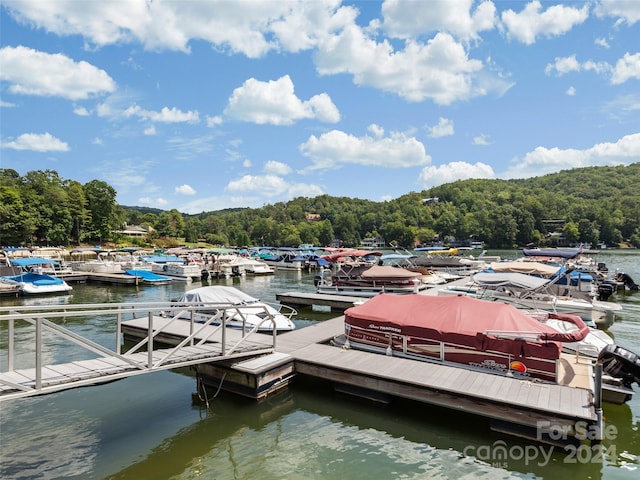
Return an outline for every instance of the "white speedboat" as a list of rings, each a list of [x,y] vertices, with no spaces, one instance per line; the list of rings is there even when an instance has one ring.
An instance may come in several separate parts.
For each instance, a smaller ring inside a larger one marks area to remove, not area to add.
[[[54,275],[46,274],[41,271],[43,266],[54,267],[58,262],[49,259],[34,257],[28,257],[24,258],[16,259],[11,260],[11,265],[20,268],[20,273],[15,275],[7,276],[3,276],[2,280],[5,285],[14,285],[19,288],[20,293],[29,295],[40,294],[46,294],[67,292],[73,289],[64,280]]]
[[[232,328],[256,329],[256,331],[271,333],[274,328],[279,332],[294,330],[295,326],[291,318],[298,313],[287,305],[276,308],[233,287],[218,285],[211,285],[189,290],[176,300],[175,304],[204,307],[197,312],[193,320],[201,322],[209,321],[212,317],[224,315],[226,326]],[[220,325],[222,318],[211,323]],[[191,319],[189,315],[185,320]]]

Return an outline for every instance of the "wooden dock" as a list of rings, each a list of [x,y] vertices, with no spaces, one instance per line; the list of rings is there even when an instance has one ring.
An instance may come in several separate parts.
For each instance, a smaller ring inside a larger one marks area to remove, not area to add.
[[[285,292],[276,294],[276,299],[282,304],[296,308],[314,306],[329,306],[332,311],[341,312],[353,306],[355,302],[362,302],[367,298],[341,295],[313,293],[307,292]]]
[[[572,428],[579,420],[591,425],[599,421],[593,400],[593,390],[589,388],[542,383],[497,375],[452,366],[388,356],[351,349],[340,348],[329,344],[330,340],[343,332],[343,316],[285,334],[278,338],[277,351],[291,355],[294,360],[296,373],[331,380],[339,384],[356,387],[365,391],[411,399],[420,402],[437,405],[487,417],[492,420],[510,422],[518,426],[535,429],[539,422],[550,422],[554,425]],[[576,370],[589,371],[588,364],[574,364]],[[582,374],[575,377],[584,386],[589,385]],[[565,361],[573,363],[576,357],[566,356]]]
[[[74,313],[75,304],[56,312],[53,308],[47,313],[23,306],[23,312],[0,315],[0,319],[29,319],[39,330],[46,328],[63,333],[66,339],[77,340],[72,334],[41,316],[64,318],[70,315],[104,314],[103,308],[117,317],[118,329],[126,341],[136,344],[128,353],[112,352],[86,341],[86,348],[103,354],[98,359],[81,360],[60,365],[36,365],[35,369],[16,370],[10,365],[9,372],[0,374],[0,399],[12,389],[17,396],[47,393],[77,386],[96,384],[151,371],[195,365],[199,388],[204,385],[259,399],[288,386],[299,375],[330,382],[337,390],[380,401],[402,398],[477,415],[488,419],[493,429],[540,441],[558,431],[569,432],[567,442],[571,441],[571,433],[585,427],[602,432],[602,411],[597,407],[591,363],[567,354],[561,358],[563,384],[553,384],[483,372],[445,364],[419,361],[335,346],[331,340],[344,333],[344,316],[338,317],[274,336],[252,333],[248,339],[240,330],[199,324],[160,315],[167,308],[177,308],[169,304],[142,306],[135,304],[99,304]],[[151,353],[137,350],[140,346],[148,345],[150,338],[153,346]],[[540,425],[551,426],[549,431],[540,432]],[[11,340],[13,328],[10,322],[7,329]],[[133,318],[124,321],[120,318],[134,313]]]
[[[263,398],[295,380],[295,376],[302,375],[332,382],[337,390],[379,401],[391,401],[396,397],[452,409],[487,418],[493,429],[539,440],[539,426],[543,424],[569,432],[574,431],[578,422],[599,429],[600,419],[594,404],[591,364],[577,361],[573,355],[565,355],[561,361],[571,372],[569,385],[551,384],[486,373],[443,364],[424,362],[334,346],[330,340],[344,332],[344,320],[342,316],[276,336],[275,353],[244,360],[198,365],[197,370],[204,383],[210,386],[257,399]],[[128,334],[134,333],[126,326]],[[170,340],[177,341],[178,336]]]

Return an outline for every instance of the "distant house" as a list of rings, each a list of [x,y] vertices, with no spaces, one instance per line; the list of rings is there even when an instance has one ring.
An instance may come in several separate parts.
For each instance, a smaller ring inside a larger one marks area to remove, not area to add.
[[[319,221],[321,220],[321,216],[320,214],[310,213],[306,213],[306,221],[309,222],[314,222]]]
[[[385,247],[386,243],[384,238],[380,237],[367,237],[369,238],[364,238],[361,243],[363,247],[370,248],[381,248]]]
[[[566,246],[570,245],[564,233],[560,232],[551,232],[547,234],[548,241],[549,240],[551,244],[551,245],[558,246]]]
[[[147,227],[135,225],[129,225],[125,224],[123,229],[116,231],[116,233],[125,236],[131,237],[144,238],[149,232],[153,231],[153,227]]]
[[[437,197],[432,197],[428,198],[423,198],[423,205],[429,205],[438,204],[439,202],[439,198]]]

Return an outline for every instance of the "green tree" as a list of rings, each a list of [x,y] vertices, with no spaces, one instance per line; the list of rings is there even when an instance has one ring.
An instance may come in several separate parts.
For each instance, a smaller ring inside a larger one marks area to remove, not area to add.
[[[116,193],[115,189],[103,181],[93,180],[83,185],[88,210],[90,213],[90,222],[88,234],[89,238],[101,241],[111,241],[117,220],[116,215]]]

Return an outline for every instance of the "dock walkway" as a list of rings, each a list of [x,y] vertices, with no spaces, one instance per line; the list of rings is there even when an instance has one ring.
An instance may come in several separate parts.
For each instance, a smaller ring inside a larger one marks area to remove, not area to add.
[[[383,394],[396,396],[485,416],[497,420],[509,421],[535,428],[539,421],[553,419],[556,424],[571,425],[580,420],[592,424],[598,420],[594,406],[592,389],[536,382],[464,369],[452,366],[388,356],[351,349],[340,348],[329,344],[330,340],[343,332],[343,317],[339,317],[279,336],[277,351],[291,355],[294,360],[296,373],[322,378]],[[564,360],[573,363],[577,370],[582,367],[587,371],[589,366],[575,363],[575,358],[568,356]]]
[[[274,353],[275,335],[259,335],[254,331],[244,332],[238,329],[227,328],[222,324],[214,324],[224,318],[225,306],[219,305],[220,316],[211,317],[208,322],[200,323],[178,318],[196,307],[176,306],[170,303],[149,304],[101,304],[31,307],[0,307],[0,321],[7,333],[2,340],[6,342],[6,362],[2,362],[0,377],[0,401],[55,392],[73,388],[104,383],[137,375],[187,366]],[[92,315],[108,315],[117,317],[113,323],[113,338],[117,340],[114,350],[98,344],[56,323],[56,318],[66,321],[71,317],[85,317]],[[139,341],[126,352],[121,354],[123,325],[128,322],[137,325],[140,332]],[[49,344],[66,349],[65,357],[71,362],[46,364],[42,358],[52,355]],[[155,348],[160,344],[166,345],[165,336],[173,338],[172,348]],[[33,338],[29,343],[16,342],[16,336]],[[16,356],[23,363],[22,368],[15,368]],[[123,317],[131,315],[135,318],[123,321]]]

